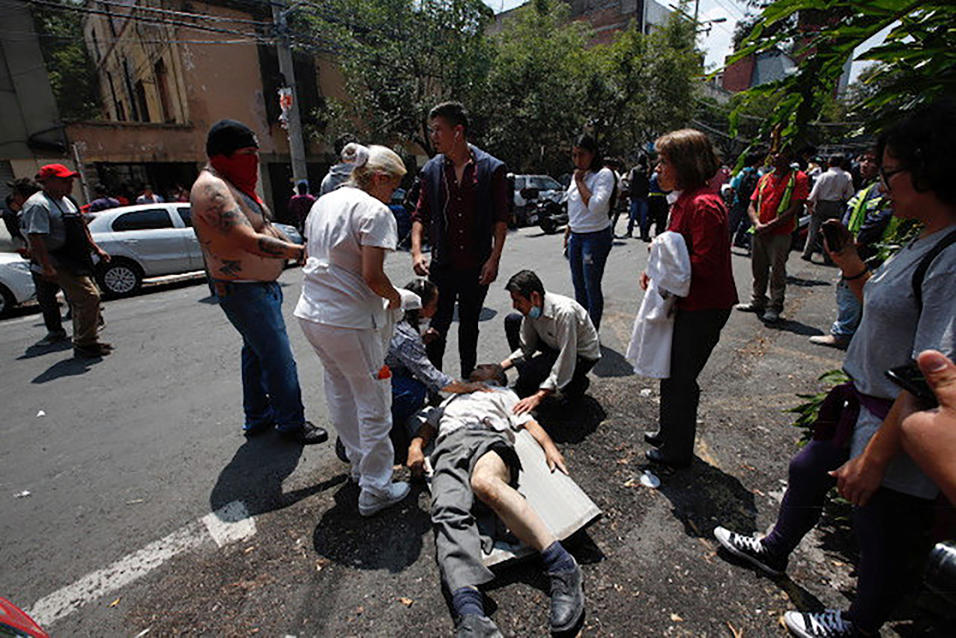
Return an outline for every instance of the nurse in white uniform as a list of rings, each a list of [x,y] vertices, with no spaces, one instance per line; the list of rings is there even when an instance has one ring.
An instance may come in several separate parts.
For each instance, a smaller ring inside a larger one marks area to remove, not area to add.
[[[305,223],[308,241],[302,293],[293,314],[325,367],[324,384],[330,417],[352,465],[352,474],[361,488],[358,504],[360,514],[366,517],[405,498],[410,490],[407,483],[392,483],[393,448],[389,437],[391,393],[389,369],[384,365],[385,355],[381,331],[387,320],[386,310],[400,307],[400,296],[382,269],[386,253],[396,248],[398,227],[387,204],[406,171],[401,159],[386,147],[350,144],[343,150],[342,159],[354,166],[349,182],[316,200]]]

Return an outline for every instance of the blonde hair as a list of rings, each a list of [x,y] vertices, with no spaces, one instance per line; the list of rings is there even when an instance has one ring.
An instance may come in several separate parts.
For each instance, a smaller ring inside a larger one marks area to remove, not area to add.
[[[655,140],[655,150],[659,153],[666,155],[668,160],[674,167],[677,174],[677,185],[679,189],[684,190],[704,186],[716,173],[720,167],[720,161],[714,149],[708,136],[704,133],[695,129],[686,128],[668,133]]]
[[[403,162],[399,156],[391,150],[383,146],[371,145],[367,148],[352,142],[342,150],[342,160],[354,166],[348,183],[364,190],[368,188],[374,175],[385,175],[393,178],[398,177],[403,177],[407,172]]]

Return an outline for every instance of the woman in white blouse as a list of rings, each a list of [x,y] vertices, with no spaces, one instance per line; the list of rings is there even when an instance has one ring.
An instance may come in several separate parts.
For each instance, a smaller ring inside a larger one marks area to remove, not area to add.
[[[341,156],[354,167],[348,183],[316,200],[306,220],[307,254],[302,292],[294,313],[325,369],[324,384],[330,418],[344,446],[361,489],[358,501],[359,513],[365,517],[403,499],[409,492],[408,483],[392,483],[393,447],[390,438],[391,374],[384,364],[385,354],[381,331],[386,321],[386,308],[399,308],[400,296],[383,270],[385,254],[397,246],[397,224],[387,204],[406,171],[401,159],[386,147],[348,144]]]
[[[586,308],[595,328],[599,328],[604,302],[601,283],[605,266],[613,241],[611,220],[609,215],[616,188],[616,178],[612,170],[602,166],[602,160],[596,141],[590,135],[582,135],[575,141],[572,151],[572,161],[575,168],[572,181],[568,189],[568,209],[569,221],[565,236],[565,246],[569,260],[576,301]]]

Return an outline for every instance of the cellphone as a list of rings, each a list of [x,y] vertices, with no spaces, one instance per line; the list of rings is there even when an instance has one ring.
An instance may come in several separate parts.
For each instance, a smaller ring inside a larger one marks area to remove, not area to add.
[[[908,391],[916,397],[922,405],[929,408],[938,407],[937,398],[928,384],[922,372],[914,360],[905,365],[892,368],[885,371],[885,376],[894,383],[903,389]]]
[[[842,225],[838,220],[828,220],[821,225],[821,230],[827,245],[832,252],[837,252],[841,251],[846,243]]]

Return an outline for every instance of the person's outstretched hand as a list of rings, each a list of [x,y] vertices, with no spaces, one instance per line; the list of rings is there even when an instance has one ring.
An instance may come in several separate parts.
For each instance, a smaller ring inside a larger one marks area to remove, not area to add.
[[[904,449],[933,480],[951,502],[956,504],[956,464],[952,463],[956,455],[956,364],[940,352],[933,350],[922,351],[917,360],[920,368],[939,403],[939,407],[931,410],[920,410],[914,403],[907,408],[914,410],[905,417],[902,424]]]

